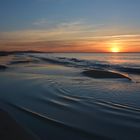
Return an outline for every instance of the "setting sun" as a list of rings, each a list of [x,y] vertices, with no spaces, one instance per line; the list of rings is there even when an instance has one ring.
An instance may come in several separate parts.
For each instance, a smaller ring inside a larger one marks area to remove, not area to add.
[[[116,53],[120,52],[120,44],[118,43],[111,43],[110,50],[110,52]]]
[[[120,49],[117,47],[113,47],[110,49],[112,50],[110,51],[115,53],[116,52],[120,52]]]

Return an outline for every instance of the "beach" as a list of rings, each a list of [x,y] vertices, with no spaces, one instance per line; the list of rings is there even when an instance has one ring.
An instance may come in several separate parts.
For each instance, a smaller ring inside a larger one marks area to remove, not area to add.
[[[128,54],[120,54],[117,56],[102,54],[99,55],[106,58],[106,61],[100,60],[98,54],[67,54],[65,53],[61,54],[49,53],[51,54],[43,53],[17,53],[4,56],[0,56],[0,85],[1,121],[3,124],[0,131],[3,132],[3,127],[8,126],[8,130],[4,132],[9,138],[10,134],[15,140],[15,134],[18,139],[52,140],[58,139],[65,140],[77,139],[80,140],[125,140],[140,140],[140,78],[139,72],[140,68],[139,61],[139,54],[137,54],[137,59],[133,60],[136,63],[125,63],[116,60],[122,60],[122,56],[126,60]],[[3,134],[0,133],[0,139],[2,139]],[[14,131],[8,131],[10,129]],[[109,60],[110,56],[111,63]]]
[[[0,128],[0,137],[2,140],[6,140],[10,139],[12,140],[16,139],[25,140],[36,140],[38,139],[31,134],[31,133],[26,130],[16,122],[17,121],[13,119],[8,113],[3,110],[0,110],[0,125],[1,123]]]

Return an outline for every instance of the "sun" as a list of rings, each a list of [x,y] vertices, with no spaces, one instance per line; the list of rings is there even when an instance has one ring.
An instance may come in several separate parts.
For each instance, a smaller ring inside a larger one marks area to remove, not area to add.
[[[115,53],[121,52],[120,51],[120,44],[118,43],[111,43],[110,50],[110,52]]]
[[[111,52],[116,53],[120,52],[120,49],[117,47],[112,47],[111,50]]]

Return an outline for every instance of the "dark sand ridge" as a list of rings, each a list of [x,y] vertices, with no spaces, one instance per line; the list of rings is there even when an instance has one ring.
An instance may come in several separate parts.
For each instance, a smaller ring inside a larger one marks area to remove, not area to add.
[[[38,139],[31,135],[29,132],[28,132],[13,119],[8,113],[1,109],[0,110],[0,139],[3,140],[36,140]]]
[[[120,78],[127,79],[131,81],[132,79],[127,76],[120,73],[110,71],[100,70],[94,69],[90,69],[92,70],[86,70],[81,73],[84,74],[86,76],[96,78]]]
[[[15,61],[11,61],[10,64],[23,64],[35,62],[39,62],[36,60],[17,60]]]
[[[6,65],[0,65],[0,70],[4,70],[8,68]]]

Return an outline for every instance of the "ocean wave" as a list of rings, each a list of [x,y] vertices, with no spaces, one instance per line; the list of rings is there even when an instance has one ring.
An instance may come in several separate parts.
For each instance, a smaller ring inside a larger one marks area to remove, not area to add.
[[[76,67],[90,69],[94,69],[109,70],[113,70],[123,72],[130,74],[138,74],[139,76],[140,72],[140,68],[136,67],[131,67],[133,66],[128,67],[127,65],[127,67],[122,65],[113,64],[109,63],[106,61],[88,60],[84,60],[75,58],[59,57],[55,57],[47,56],[47,55],[43,57],[41,56],[35,55],[31,55],[32,57],[39,58],[41,60],[56,64],[60,64],[62,65]]]

